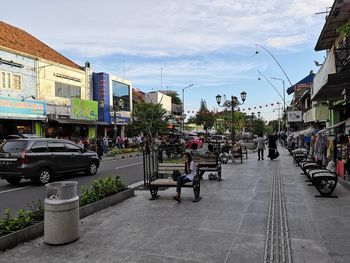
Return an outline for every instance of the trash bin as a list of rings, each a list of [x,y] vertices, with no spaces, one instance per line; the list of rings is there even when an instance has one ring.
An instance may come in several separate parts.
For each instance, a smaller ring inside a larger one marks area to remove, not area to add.
[[[46,183],[47,195],[44,202],[44,242],[53,245],[60,245],[72,242],[79,238],[79,197],[77,194],[77,186],[78,182],[74,181],[60,181],[62,182]]]

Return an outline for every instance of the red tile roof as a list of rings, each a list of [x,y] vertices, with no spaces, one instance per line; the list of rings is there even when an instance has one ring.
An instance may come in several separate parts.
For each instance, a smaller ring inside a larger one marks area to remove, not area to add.
[[[23,30],[0,21],[0,46],[1,46],[24,53],[35,57],[44,59],[78,69],[82,69],[79,65],[68,59],[33,36]]]

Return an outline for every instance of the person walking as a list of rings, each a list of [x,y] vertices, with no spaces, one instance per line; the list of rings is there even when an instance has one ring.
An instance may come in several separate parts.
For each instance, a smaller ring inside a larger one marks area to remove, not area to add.
[[[257,140],[256,138],[255,140],[257,144],[258,154],[258,161],[263,160],[264,160],[264,153],[265,145],[265,141],[263,137],[263,135],[261,132],[258,136]]]
[[[279,155],[278,151],[277,150],[276,139],[275,135],[269,135],[268,139],[268,143],[269,153],[267,157],[268,157],[272,160],[278,157]]]
[[[99,159],[102,160],[103,150],[103,139],[100,137],[99,137],[96,142],[96,151]]]
[[[181,187],[187,182],[192,182],[197,172],[196,169],[196,165],[194,161],[192,160],[192,156],[190,153],[186,152],[183,156],[184,159],[185,157],[185,174],[178,177],[177,180],[176,195],[172,198],[178,202],[181,202]]]

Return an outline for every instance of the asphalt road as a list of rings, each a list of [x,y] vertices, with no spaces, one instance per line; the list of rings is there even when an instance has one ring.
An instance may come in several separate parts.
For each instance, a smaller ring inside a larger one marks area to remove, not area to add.
[[[70,180],[78,182],[78,189],[79,195],[81,186],[90,184],[93,180],[106,177],[110,175],[114,176],[119,175],[125,184],[129,185],[143,180],[143,160],[141,155],[136,157],[106,161],[102,162],[96,175],[94,176],[88,176],[82,173],[78,174],[70,174],[56,179],[56,181]],[[13,214],[15,212],[19,209],[22,208],[26,209],[28,204],[39,199],[44,200],[46,196],[46,190],[45,186],[39,186],[34,184],[29,180],[22,180],[18,186],[9,185],[6,180],[0,180],[0,216],[3,215],[4,209],[9,208]]]

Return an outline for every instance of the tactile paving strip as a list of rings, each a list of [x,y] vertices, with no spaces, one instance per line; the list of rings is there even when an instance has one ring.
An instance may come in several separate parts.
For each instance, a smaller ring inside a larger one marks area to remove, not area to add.
[[[273,171],[273,177],[270,195],[267,229],[266,230],[266,235],[264,255],[264,263],[273,262],[284,262],[289,263],[293,262],[290,238],[289,234],[287,213],[284,195],[284,191],[282,178],[279,167],[278,162],[274,162]]]

